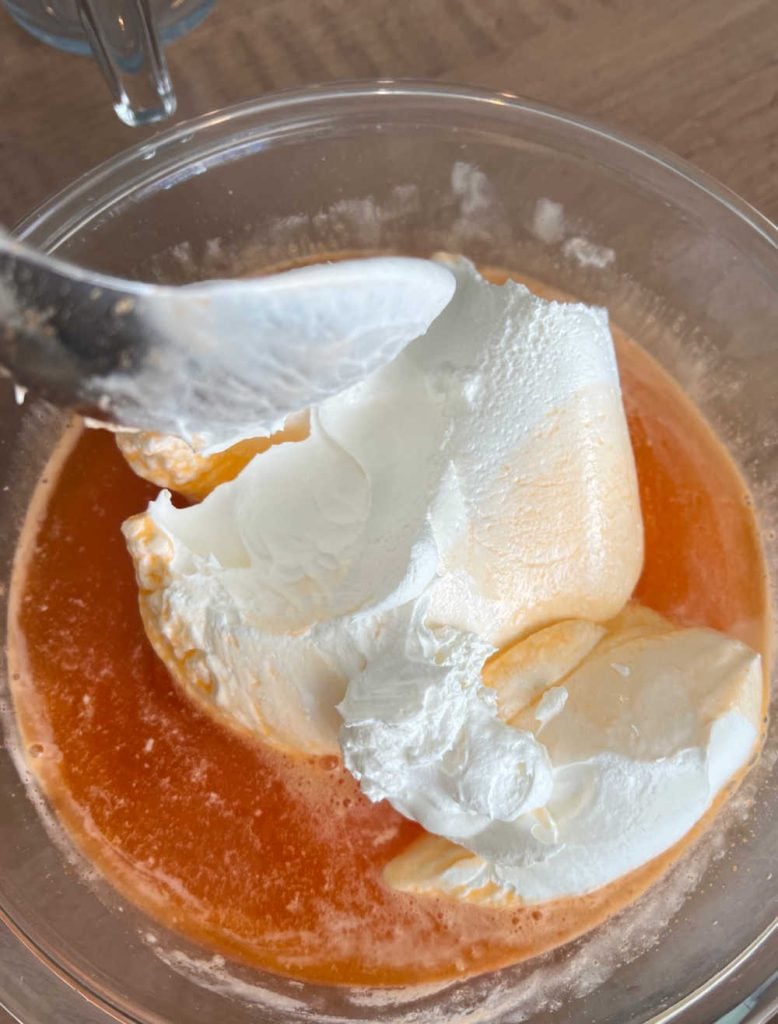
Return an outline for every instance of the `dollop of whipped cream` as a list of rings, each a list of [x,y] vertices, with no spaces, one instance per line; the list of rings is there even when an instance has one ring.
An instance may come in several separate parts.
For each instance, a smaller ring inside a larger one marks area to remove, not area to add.
[[[752,714],[710,716],[726,705],[734,677],[755,679],[754,653],[710,631],[675,631],[668,625],[629,648],[629,626],[606,624],[625,607],[642,567],[642,527],[635,471],[606,313],[600,309],[542,300],[517,283],[491,286],[464,260],[453,260],[457,292],[442,314],[390,364],[311,410],[308,436],[270,446],[193,507],[175,508],[166,491],[124,527],[138,577],[141,607],[149,638],[184,690],[210,712],[284,750],[306,754],[340,754],[370,799],[384,799],[439,838],[439,851],[467,870],[454,876],[424,866],[413,850],[388,876],[399,887],[467,895],[485,888],[533,901],[590,889],[664,850],[696,821],[756,740]],[[614,635],[625,646],[602,657]]]
[[[309,433],[309,417],[307,411],[288,417],[282,430],[268,436],[240,439],[222,451],[206,454],[196,449],[186,441],[173,435],[133,430],[121,430],[116,433],[117,445],[130,466],[137,475],[162,488],[169,488],[194,501],[200,501],[218,485],[232,479],[256,456],[274,445],[304,439]]]
[[[493,827],[491,850],[479,842],[479,857],[472,842],[459,845],[438,836],[423,836],[386,866],[387,883],[404,891],[451,896],[481,905],[531,904],[594,891],[661,854],[683,838],[707,810],[730,778],[745,767],[757,741],[763,705],[763,681],[759,655],[741,643],[709,629],[678,629],[656,613],[631,605],[608,628],[600,627],[602,639],[586,654],[593,624],[579,621],[558,624],[516,645],[490,663],[484,680],[496,690],[500,712],[516,730],[529,732],[541,742],[552,767],[551,790],[542,808]],[[540,686],[540,696],[512,714],[517,691],[532,694]]]

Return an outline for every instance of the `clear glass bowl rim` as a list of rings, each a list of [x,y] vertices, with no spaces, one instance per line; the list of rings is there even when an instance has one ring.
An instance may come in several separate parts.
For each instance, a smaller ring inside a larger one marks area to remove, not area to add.
[[[609,126],[513,94],[468,86],[411,79],[383,79],[330,83],[271,93],[257,99],[215,110],[179,124],[125,150],[93,168],[43,202],[19,222],[13,231],[18,237],[42,244],[45,236],[51,249],[65,241],[69,235],[139,186],[207,155],[233,148],[239,133],[261,130],[267,117],[276,122],[291,114],[325,113],[330,105],[353,101],[369,102],[380,96],[389,102],[426,101],[452,113],[490,107],[492,115],[497,107],[507,121],[517,115],[530,115],[539,121],[564,125],[626,151],[685,180],[739,218],[774,249],[778,251],[778,227],[745,200],[711,176],[663,147]]]
[[[183,122],[117,154],[74,180],[30,212],[14,228],[15,235],[51,252],[96,218],[138,189],[202,159],[233,150],[239,143],[289,118],[335,116],[340,105],[368,105],[380,98],[387,106],[405,101],[432,105],[451,117],[458,112],[471,114],[488,108],[493,117],[497,112],[506,122],[528,116],[538,122],[572,130],[644,164],[682,180],[721,207],[763,244],[762,252],[777,261],[774,270],[778,274],[778,226],[733,191],[702,170],[659,145],[601,123],[511,94],[477,87],[417,79],[381,79],[337,82],[281,91],[213,111]],[[686,1010],[697,1006],[725,983],[738,977],[744,995],[770,980],[778,955],[778,918],[738,956],[704,984],[645,1023],[652,1024],[681,1020]],[[131,1020],[90,988],[86,980],[75,976],[15,924],[0,906],[0,921],[53,973],[115,1019]]]

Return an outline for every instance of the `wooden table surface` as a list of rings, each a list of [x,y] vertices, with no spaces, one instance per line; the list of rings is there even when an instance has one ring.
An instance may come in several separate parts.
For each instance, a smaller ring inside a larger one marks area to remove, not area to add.
[[[339,78],[414,76],[486,86],[534,98],[585,115],[592,115],[662,143],[720,179],[774,220],[778,220],[778,0],[217,0],[215,12],[195,31],[169,48],[169,59],[179,102],[177,117],[186,118],[272,90]],[[95,65],[88,59],[60,54],[26,35],[0,10],[0,159],[4,177],[0,194],[0,223],[13,224],[44,198],[87,169],[154,131],[127,128],[116,119]]]
[[[778,220],[778,0],[217,0],[216,10],[194,33],[173,45],[168,55],[179,104],[176,118],[187,118],[273,90],[340,78],[413,76],[480,85],[515,93],[610,122],[662,144],[713,174],[774,220]],[[90,60],[61,54],[28,37],[0,10],[0,223],[14,224],[51,193],[97,163],[154,132],[127,128],[116,119],[97,69]]]

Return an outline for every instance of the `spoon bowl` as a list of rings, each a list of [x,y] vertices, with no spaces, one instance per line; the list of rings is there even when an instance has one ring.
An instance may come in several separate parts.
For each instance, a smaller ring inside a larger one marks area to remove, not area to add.
[[[395,357],[411,340],[423,333],[448,302],[455,288],[454,276],[444,266],[427,260],[392,256],[315,265],[263,277],[208,281],[186,286],[163,286],[133,282],[93,272],[44,255],[6,235],[0,235],[0,363],[17,383],[61,407],[71,408],[110,425],[176,434],[204,451],[218,451],[244,437],[265,435],[281,428],[286,417],[353,385]]]

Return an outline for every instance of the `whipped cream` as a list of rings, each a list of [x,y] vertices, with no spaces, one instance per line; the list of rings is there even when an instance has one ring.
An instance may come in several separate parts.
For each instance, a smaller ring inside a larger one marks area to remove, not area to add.
[[[452,297],[456,281],[445,267],[432,261],[395,255],[315,264],[250,280],[204,281],[177,288],[141,290],[135,300],[136,313],[165,343],[151,345],[132,374],[124,371],[90,379],[90,387],[100,395],[100,402],[120,423],[145,423],[152,408],[157,427],[188,442],[196,451],[206,454],[221,452],[243,439],[268,435],[283,429],[286,418],[347,389],[385,364],[428,327]],[[211,353],[227,339],[228,359],[216,360]]]
[[[727,781],[746,766],[758,739],[764,687],[759,655],[741,643],[708,629],[678,629],[645,608],[631,607],[611,625],[603,640],[574,668],[511,719],[514,727],[538,737],[552,766],[551,791],[542,808],[501,825],[491,852],[484,857],[438,836],[421,837],[387,866],[385,876],[390,885],[405,891],[442,894],[485,905],[531,904],[594,891],[671,848],[702,817]],[[553,674],[559,659],[554,643],[538,644],[534,636],[491,663],[489,679],[498,692],[509,691],[534,676]]]
[[[504,742],[509,777],[526,793],[548,786],[548,766],[534,739],[519,737],[499,719],[493,697],[480,683],[480,665],[495,648],[538,626],[576,612],[603,619],[619,611],[634,586],[642,561],[642,534],[635,474],[606,314],[601,310],[540,300],[519,284],[487,285],[466,261],[456,261],[457,294],[433,326],[380,372],[312,410],[308,438],[272,447],[194,507],[176,510],[166,492],[124,527],[136,565],[146,629],[158,652],[190,696],[232,722],[287,750],[337,754],[344,711],[343,749],[347,762],[371,796],[385,795],[416,817],[398,788],[383,783],[400,765],[373,771],[368,754],[382,725],[360,711],[360,693],[378,692],[399,671],[413,665],[420,700],[434,706],[441,674],[463,724],[477,707]],[[418,744],[410,737],[399,762],[404,765]],[[500,813],[513,814],[524,800],[511,798]],[[355,687],[340,712],[335,708],[351,682]],[[440,748],[433,745],[418,758],[433,761]],[[518,773],[513,758],[517,744],[524,748]],[[485,816],[477,799],[472,812],[480,822]],[[462,765],[465,788],[474,768]]]
[[[287,417],[283,430],[269,436],[242,439],[224,450],[206,455],[181,438],[171,435],[135,430],[121,430],[116,433],[117,445],[130,466],[137,475],[160,487],[177,491],[193,501],[200,501],[218,485],[233,478],[257,455],[276,444],[303,439],[309,432],[309,417],[307,411]]]
[[[137,571],[145,627],[156,649],[189,696],[230,724],[290,752],[341,755],[370,800],[385,800],[432,832],[389,867],[391,885],[488,901],[543,900],[596,888],[668,848],[698,820],[722,785],[745,761],[756,740],[758,655],[710,630],[676,630],[653,612],[624,608],[642,568],[642,529],[635,471],[605,310],[541,300],[519,284],[490,285],[464,260],[450,261],[457,292],[442,314],[390,364],[311,410],[308,431],[268,447],[193,507],[177,509],[166,491],[123,528]],[[214,467],[173,444],[168,466],[164,441],[142,442],[134,454],[160,477],[177,474],[207,490]]]

